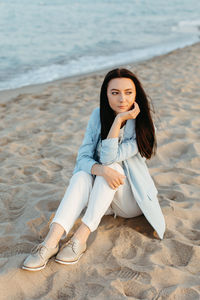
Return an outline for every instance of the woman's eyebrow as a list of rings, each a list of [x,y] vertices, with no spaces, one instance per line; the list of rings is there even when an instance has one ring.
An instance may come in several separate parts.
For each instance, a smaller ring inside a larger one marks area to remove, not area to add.
[[[132,88],[127,88],[129,89],[125,89],[125,91],[130,90],[132,90]],[[120,91],[117,89],[113,89],[115,88],[111,89],[111,91],[114,90]]]

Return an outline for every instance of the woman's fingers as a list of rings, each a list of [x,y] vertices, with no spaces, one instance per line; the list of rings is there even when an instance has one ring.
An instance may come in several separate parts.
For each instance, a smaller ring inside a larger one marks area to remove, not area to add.
[[[110,171],[106,174],[105,180],[106,179],[109,186],[113,189],[115,189],[119,187],[119,185],[123,184],[126,177],[125,175],[119,172],[118,171],[111,168],[107,169]]]
[[[127,119],[135,119],[140,112],[140,109],[138,104],[137,103],[136,101],[135,104],[134,108],[126,112],[122,113],[122,116]]]
[[[117,188],[121,185],[125,183],[124,182],[125,178],[124,177],[122,178],[119,177],[119,178],[112,181],[112,184],[113,188]]]
[[[115,181],[111,181],[109,184],[109,186],[113,189],[119,188],[118,187],[120,184],[119,183]]]
[[[135,119],[139,113],[140,111],[140,109],[137,103],[135,101],[135,107],[131,112],[132,118],[134,118]]]

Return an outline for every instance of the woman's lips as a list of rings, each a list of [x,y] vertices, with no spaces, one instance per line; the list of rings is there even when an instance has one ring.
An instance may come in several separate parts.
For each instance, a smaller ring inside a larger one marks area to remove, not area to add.
[[[126,106],[119,106],[119,108],[124,109],[122,108],[126,108]]]

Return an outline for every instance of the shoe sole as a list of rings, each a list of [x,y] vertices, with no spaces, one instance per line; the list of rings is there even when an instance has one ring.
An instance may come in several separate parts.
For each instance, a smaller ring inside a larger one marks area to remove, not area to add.
[[[84,251],[79,257],[77,260],[73,261],[64,261],[57,259],[55,259],[56,262],[62,264],[66,264],[64,265],[69,264],[73,264],[77,263],[84,253]]]
[[[46,263],[42,266],[37,268],[33,268],[27,267],[23,265],[21,268],[25,270],[32,271],[37,271],[41,270],[45,268],[47,263],[50,259],[51,258],[57,254],[57,251],[53,256],[48,259],[48,261],[46,261]]]
[[[32,271],[38,271],[44,269],[46,266],[47,262],[46,261],[45,265],[41,266],[43,267],[35,268],[31,268],[24,266],[22,266],[22,269]]]

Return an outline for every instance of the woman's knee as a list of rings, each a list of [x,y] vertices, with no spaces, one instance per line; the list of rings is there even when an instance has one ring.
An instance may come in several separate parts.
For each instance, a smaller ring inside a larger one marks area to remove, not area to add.
[[[78,183],[83,183],[85,184],[87,182],[92,183],[93,178],[92,175],[91,175],[88,173],[82,170],[79,171],[72,175],[71,180],[70,178],[70,182],[75,180],[76,181],[80,182]]]

